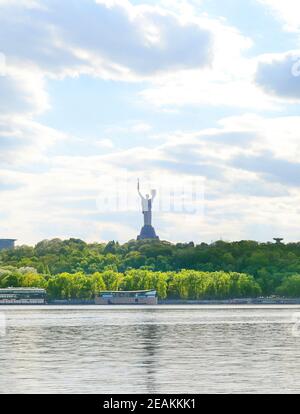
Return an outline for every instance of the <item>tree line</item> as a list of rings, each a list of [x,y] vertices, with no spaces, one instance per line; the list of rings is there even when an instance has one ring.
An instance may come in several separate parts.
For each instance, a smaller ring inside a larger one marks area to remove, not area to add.
[[[183,270],[179,272],[155,272],[147,270],[129,270],[124,273],[120,273],[112,270],[107,270],[103,272],[96,272],[90,275],[79,272],[71,274],[66,272],[55,275],[45,275],[37,273],[36,269],[29,267],[25,267],[18,269],[9,266],[0,268],[0,287],[33,287],[46,288],[49,299],[93,299],[100,291],[111,290],[141,290],[156,289],[160,299],[172,298],[177,299],[223,299],[249,297],[258,297],[261,293],[261,289],[253,277],[245,274],[230,272],[204,272],[192,270]]]
[[[179,243],[175,244],[163,241],[130,241],[124,244],[116,242],[88,244],[79,239],[59,240],[61,239],[43,240],[35,246],[20,246],[13,250],[0,251],[0,266],[4,272],[11,271],[10,279],[12,284],[14,277],[20,278],[18,269],[30,268],[35,269],[35,284],[40,276],[51,295],[56,289],[60,292],[71,292],[75,284],[81,286],[80,291],[94,292],[102,283],[102,278],[106,289],[112,289],[106,275],[113,274],[113,285],[123,289],[131,287],[136,289],[150,285],[156,288],[159,281],[159,289],[169,297],[175,296],[184,298],[217,297],[223,288],[222,298],[235,291],[234,283],[228,288],[227,278],[234,280],[236,274],[249,276],[258,289],[256,293],[266,296],[277,294],[289,296],[300,295],[300,243],[279,244],[269,243],[260,243],[253,241],[228,242],[220,241],[210,244]],[[245,276],[238,276],[239,281]],[[58,288],[59,284],[67,286]]]

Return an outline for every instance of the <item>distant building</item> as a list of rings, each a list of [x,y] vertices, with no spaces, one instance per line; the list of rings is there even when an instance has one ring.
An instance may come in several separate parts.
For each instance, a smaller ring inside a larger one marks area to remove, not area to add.
[[[0,239],[0,250],[10,249],[14,249],[15,245],[16,239]]]
[[[284,239],[282,238],[273,238],[273,240],[274,240],[276,244],[282,244],[282,243]]]

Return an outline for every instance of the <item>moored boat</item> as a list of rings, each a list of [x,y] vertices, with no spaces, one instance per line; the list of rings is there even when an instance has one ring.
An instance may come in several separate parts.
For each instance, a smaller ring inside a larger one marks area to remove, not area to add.
[[[0,289],[0,305],[38,305],[45,304],[46,300],[46,290],[38,288],[15,288],[9,287]]]
[[[140,290],[138,291],[104,291],[100,292],[98,296],[96,296],[95,300],[95,304],[100,305],[157,305],[158,300],[157,298],[157,294],[156,290]]]

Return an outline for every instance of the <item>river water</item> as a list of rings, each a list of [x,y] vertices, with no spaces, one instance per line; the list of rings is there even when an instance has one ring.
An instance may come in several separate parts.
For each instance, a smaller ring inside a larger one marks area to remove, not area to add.
[[[0,314],[0,393],[220,393],[255,392],[277,393],[300,392],[300,327],[300,306],[158,306],[154,307],[82,306],[46,306],[32,307],[24,306],[8,307],[1,306]]]

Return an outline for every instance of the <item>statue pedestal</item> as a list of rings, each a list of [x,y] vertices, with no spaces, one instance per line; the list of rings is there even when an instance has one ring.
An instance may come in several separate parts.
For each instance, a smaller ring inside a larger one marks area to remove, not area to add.
[[[154,227],[150,225],[144,225],[141,230],[140,234],[137,238],[137,240],[154,239],[158,239],[160,238],[156,235]]]

